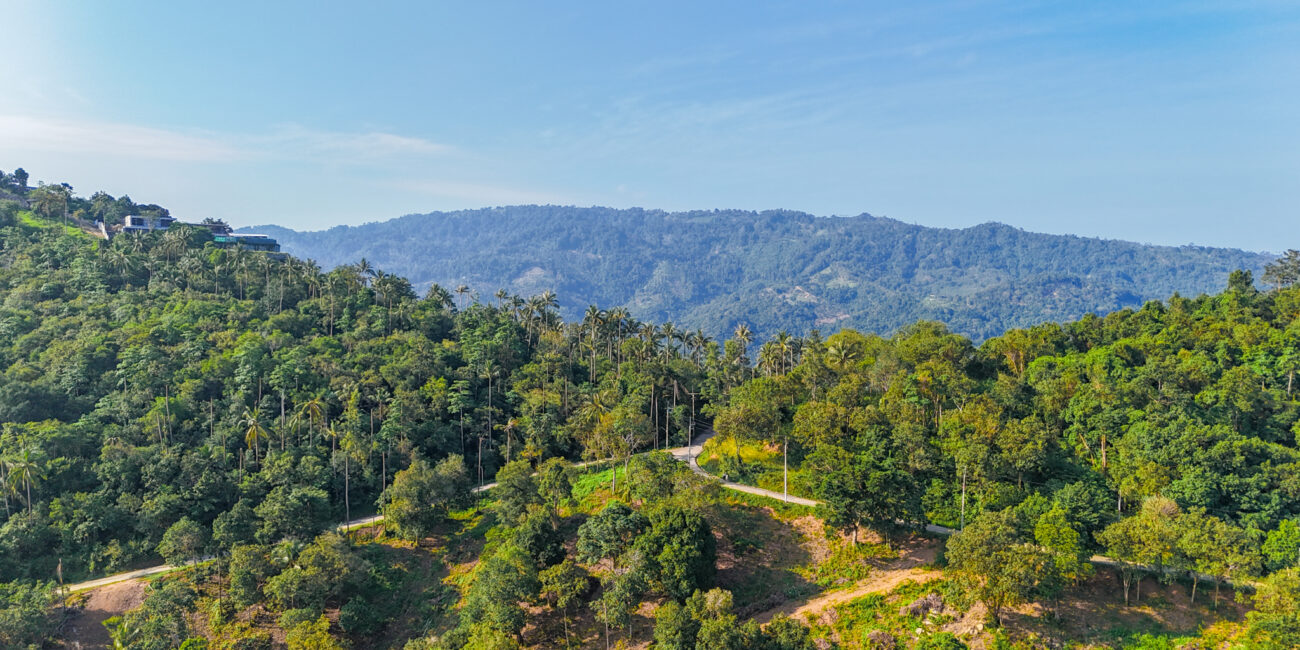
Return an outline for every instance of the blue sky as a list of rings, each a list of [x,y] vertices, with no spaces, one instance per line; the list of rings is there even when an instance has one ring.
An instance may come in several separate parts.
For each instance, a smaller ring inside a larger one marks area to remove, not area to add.
[[[220,217],[240,225],[272,222],[306,230],[385,219],[414,212],[525,203],[688,209],[795,209],[822,215],[876,214],[927,225],[957,228],[995,220],[1031,230],[1174,244],[1196,243],[1275,251],[1300,245],[1300,10],[1294,2],[1001,3],[701,2],[254,3],[32,2],[6,2],[0,59],[0,170],[22,165],[37,179],[70,181],[84,195],[98,189],[168,206],[180,218]]]

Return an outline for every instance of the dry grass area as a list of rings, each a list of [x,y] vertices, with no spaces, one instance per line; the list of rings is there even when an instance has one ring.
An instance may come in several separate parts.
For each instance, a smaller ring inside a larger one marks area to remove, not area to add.
[[[799,569],[825,556],[825,540],[819,521],[815,527],[803,524],[799,519],[789,520],[780,518],[772,508],[735,504],[715,509],[710,518],[717,544],[718,559],[717,586],[732,591],[738,615],[744,617],[779,606],[789,600],[803,598],[818,592],[820,588],[800,574]]]
[[[848,648],[869,648],[868,635],[879,629],[899,642],[900,647],[908,647],[926,637],[941,633],[953,633],[975,649],[1002,647],[1009,641],[1020,647],[1120,648],[1139,635],[1174,638],[1198,636],[1203,629],[1220,623],[1241,621],[1249,609],[1224,593],[1216,609],[1212,602],[1212,590],[1198,592],[1196,603],[1191,602],[1189,584],[1159,585],[1150,577],[1143,588],[1143,601],[1124,606],[1121,586],[1113,571],[1106,570],[1065,593],[1059,601],[1026,604],[1003,614],[1004,624],[1000,629],[988,626],[988,612],[982,604],[956,602],[964,599],[959,588],[945,579],[943,573],[920,564],[928,559],[906,550],[894,566],[884,566],[851,589],[825,594],[799,605],[789,605],[779,610],[809,624],[817,635]],[[942,606],[927,615],[910,616],[900,609],[929,593],[942,599]],[[764,613],[762,621],[778,612]]]
[[[895,568],[883,568],[848,589],[833,591],[802,602],[791,602],[774,609],[763,612],[754,618],[764,624],[778,615],[783,614],[802,621],[823,620],[829,611],[836,606],[873,593],[887,593],[908,581],[924,583],[942,576],[940,571],[916,566]]]
[[[1231,592],[1222,592],[1216,607],[1213,601],[1213,589],[1202,585],[1193,604],[1190,585],[1179,583],[1161,585],[1152,577],[1143,581],[1141,599],[1125,607],[1121,583],[1113,570],[1101,569],[1097,575],[1075,588],[1068,590],[1059,603],[1035,603],[1018,608],[1008,616],[1006,626],[1014,636],[1034,636],[1052,643],[1076,642],[1097,647],[1111,647],[1121,638],[1136,634],[1194,636],[1202,629],[1220,621],[1240,622],[1249,610],[1248,606],[1237,602]]]

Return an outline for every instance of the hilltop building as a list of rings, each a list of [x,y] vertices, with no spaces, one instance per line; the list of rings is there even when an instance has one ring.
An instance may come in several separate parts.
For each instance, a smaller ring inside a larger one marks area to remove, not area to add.
[[[274,238],[260,234],[236,234],[228,224],[218,219],[207,219],[195,223],[181,222],[170,216],[154,217],[132,215],[126,217],[118,232],[145,232],[164,231],[176,224],[208,230],[213,236],[213,242],[216,246],[224,248],[240,248],[246,250],[276,254],[280,254],[280,246]],[[100,222],[99,226],[107,238],[111,233]]]
[[[121,228],[121,232],[149,232],[169,229],[177,220],[169,216],[154,217],[137,215],[129,215],[124,218]]]
[[[222,220],[218,219],[206,218],[201,222],[184,224],[209,230],[214,236],[225,235],[229,235],[233,232],[230,226]]]
[[[272,253],[277,253],[281,250],[278,242],[269,236],[260,234],[226,234],[222,235],[214,235],[214,243],[220,247],[236,247],[248,250]]]

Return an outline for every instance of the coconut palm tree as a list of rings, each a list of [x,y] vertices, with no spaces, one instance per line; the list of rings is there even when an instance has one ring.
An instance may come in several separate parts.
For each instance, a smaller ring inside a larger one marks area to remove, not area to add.
[[[781,357],[777,344],[773,341],[769,341],[762,344],[759,349],[758,360],[758,366],[763,372],[764,376],[768,377],[781,372]]]
[[[742,350],[742,357],[747,356],[747,349],[753,338],[753,333],[750,327],[744,323],[739,323],[735,329],[734,334],[735,339],[740,343]]]
[[[271,434],[262,423],[259,408],[250,409],[246,408],[239,424],[245,428],[245,444],[255,452],[255,462],[260,460],[259,453],[259,446],[261,442],[269,440]]]
[[[24,447],[21,451],[10,459],[7,463],[7,479],[12,490],[16,490],[19,483],[23,486],[28,513],[32,513],[33,505],[31,493],[33,485],[43,478],[42,469],[38,459],[33,453],[31,447]]]
[[[510,463],[512,454],[511,452],[512,448],[513,432],[516,431],[520,422],[518,418],[509,418],[502,427],[507,439],[507,446],[506,461]]]
[[[6,512],[6,517],[11,516],[10,497],[18,498],[20,495],[18,489],[9,479],[9,459],[0,456],[0,494],[2,494]]]
[[[318,395],[303,403],[299,408],[299,412],[305,416],[316,429],[318,433],[323,431],[324,424],[327,418],[327,412],[328,406],[323,397]]]
[[[666,344],[665,349],[666,352],[676,352],[681,333],[672,322],[665,322],[660,329],[661,333]]]
[[[114,269],[123,277],[124,283],[129,280],[129,275],[136,265],[136,260],[130,253],[121,246],[111,246],[105,247],[105,261],[109,268]]]
[[[313,296],[319,298],[321,295],[321,288],[322,278],[321,269],[317,263],[312,259],[308,259],[300,262],[299,270],[303,281],[307,283],[309,290],[309,296]]]
[[[425,300],[430,302],[442,310],[449,311],[454,311],[456,306],[452,294],[439,284],[435,283],[428,288],[425,296]]]
[[[335,452],[337,443],[342,434],[332,422],[324,431],[324,434],[331,440],[331,455]]]
[[[540,296],[540,301],[541,305],[544,310],[559,310],[559,305],[558,298],[555,292],[551,290],[545,290]]]
[[[825,356],[827,364],[836,369],[841,373],[845,372],[862,358],[862,353],[858,346],[837,341],[827,346]]]
[[[162,236],[158,247],[160,252],[166,255],[168,263],[172,262],[174,256],[178,256],[184,252],[188,243],[186,235],[183,228],[178,227],[176,228],[169,228]]]
[[[780,330],[773,341],[775,347],[781,362],[780,372],[783,374],[788,371],[791,366],[790,357],[792,350],[791,336],[786,330]]]
[[[352,269],[363,286],[365,286],[374,271],[374,267],[363,257],[356,264],[352,265]]]
[[[698,329],[694,332],[688,334],[689,340],[686,345],[691,349],[693,359],[698,370],[702,365],[702,355],[709,342],[709,338],[704,333],[702,329]]]
[[[350,463],[354,458],[359,462],[363,460],[365,448],[361,441],[353,434],[349,434],[342,437],[339,445],[344,461],[344,490],[345,522],[351,521],[350,514]],[[331,428],[332,435],[338,438],[338,433]]]

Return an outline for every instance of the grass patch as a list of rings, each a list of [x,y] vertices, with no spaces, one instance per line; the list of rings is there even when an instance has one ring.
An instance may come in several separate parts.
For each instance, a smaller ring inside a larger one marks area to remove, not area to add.
[[[432,552],[416,547],[393,546],[381,543],[372,543],[359,547],[360,554],[371,562],[372,591],[365,599],[366,606],[384,613],[380,647],[393,647],[433,629],[447,628],[453,618],[452,609],[459,599],[458,590],[442,581],[448,574],[448,568],[440,559],[444,549],[438,549]]]
[[[579,504],[579,509],[586,512],[593,512],[601,508],[604,503],[614,496],[610,490],[611,481],[616,481],[620,491],[626,482],[627,475],[623,468],[622,464],[603,468],[598,465],[587,466],[585,473],[576,478],[572,493],[573,497]]]
[[[808,580],[828,590],[851,586],[868,577],[872,569],[871,560],[897,558],[897,554],[885,545],[860,542],[855,546],[846,541],[837,539],[830,542],[830,555],[819,563],[798,567],[797,571]]]
[[[714,437],[705,442],[697,461],[702,470],[720,478],[725,475],[727,479],[738,483],[779,492],[783,491],[786,479],[782,453],[780,447],[753,443],[743,443],[739,445],[740,465],[735,462],[736,448],[730,440],[724,440]],[[802,472],[798,462],[790,462],[788,475],[790,495],[806,498],[815,498],[812,488],[812,478]]]
[[[57,228],[63,230],[64,234],[75,236],[88,237],[86,233],[79,228],[68,224],[58,220],[52,220],[41,217],[30,211],[22,211],[17,214],[19,223],[25,226],[34,228],[45,229]]]
[[[702,468],[708,463],[718,463],[725,457],[734,459],[738,447],[741,461],[746,464],[774,465],[779,468],[781,464],[781,454],[779,449],[773,449],[765,445],[754,443],[742,443],[737,446],[730,440],[714,437],[705,442],[697,459]]]
[[[878,593],[868,594],[837,606],[829,625],[823,624],[816,626],[818,635],[825,637],[834,636],[842,640],[847,648],[869,648],[874,646],[867,637],[871,633],[878,630],[888,633],[901,641],[916,636],[915,631],[919,629],[923,630],[921,638],[929,637],[936,632],[938,627],[952,618],[949,614],[933,614],[923,617],[905,615],[900,611],[902,607],[931,593],[941,593],[945,591],[946,581],[941,580],[922,583],[911,581],[904,582],[888,593]]]
[[[730,506],[743,505],[758,508],[770,508],[779,519],[786,521],[804,516],[815,515],[816,511],[815,507],[781,501],[780,499],[733,490],[725,490],[722,495],[724,502]]]

